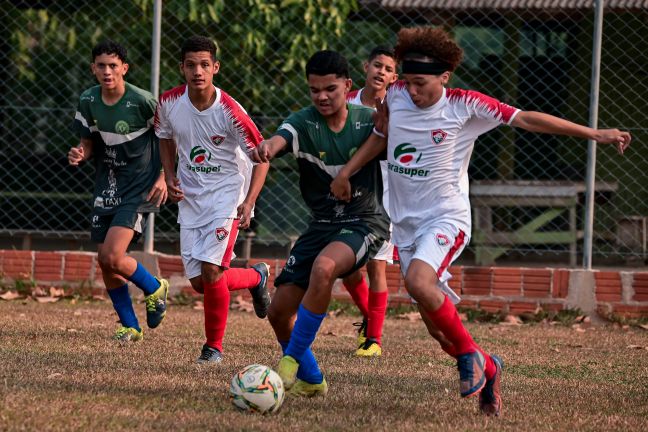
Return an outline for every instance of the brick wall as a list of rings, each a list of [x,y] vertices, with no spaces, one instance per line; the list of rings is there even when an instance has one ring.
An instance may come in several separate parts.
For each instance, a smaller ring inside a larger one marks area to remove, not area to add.
[[[572,308],[578,308],[588,313],[598,312],[603,315],[614,314],[631,318],[648,317],[648,272],[612,271],[586,271],[560,268],[522,268],[453,266],[449,270],[454,276],[449,285],[462,297],[461,306],[489,311],[516,314],[540,310],[555,311]],[[93,294],[103,293],[103,284],[96,254],[91,252],[51,252],[0,250],[0,273],[7,286],[14,280],[35,280],[38,284],[50,286],[90,287]],[[146,261],[157,263],[157,268],[150,268],[161,276],[170,280],[173,292],[193,292],[184,275],[180,256],[155,254]],[[390,265],[387,270],[390,305],[410,302],[398,265]],[[283,260],[270,260],[270,287],[283,266]],[[339,281],[334,288],[334,297],[343,300],[350,298]],[[262,260],[250,260],[249,266]]]

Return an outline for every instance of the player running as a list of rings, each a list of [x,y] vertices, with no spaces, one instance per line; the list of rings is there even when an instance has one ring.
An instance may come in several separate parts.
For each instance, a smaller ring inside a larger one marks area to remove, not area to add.
[[[306,74],[313,105],[291,115],[282,123],[275,135],[258,145],[259,161],[266,161],[275,156],[291,152],[296,157],[299,170],[301,193],[313,216],[306,231],[297,240],[281,273],[274,282],[277,287],[268,316],[284,354],[276,370],[292,394],[312,396],[327,394],[328,387],[310,347],[326,314],[334,281],[359,269],[374,255],[385,240],[389,238],[389,220],[381,204],[382,182],[378,160],[372,161],[349,179],[355,188],[355,195],[347,202],[337,200],[329,192],[330,182],[355,151],[367,142],[384,140],[373,133],[372,109],[345,103],[351,85],[347,60],[335,51],[318,51],[307,61]]]
[[[171,200],[178,202],[178,221],[180,228],[181,254],[186,275],[195,291],[204,293],[204,310],[206,341],[197,362],[214,364],[222,362],[223,342],[230,302],[230,291],[248,288],[251,292],[255,311],[259,318],[265,318],[270,301],[267,286],[269,268],[266,263],[257,263],[251,269],[229,268],[239,228],[247,228],[253,215],[253,207],[265,180],[269,164],[252,165],[249,155],[263,139],[258,129],[242,107],[228,94],[213,84],[213,77],[219,72],[220,64],[216,59],[216,47],[213,41],[205,37],[195,36],[186,40],[182,46],[180,68],[187,83],[165,92],[161,97],[155,120],[155,131],[160,139],[162,163]],[[174,167],[178,155],[177,175]]]
[[[368,286],[360,270],[344,278],[343,284],[359,309],[363,316],[363,322],[354,324],[359,326],[356,355],[368,357],[382,355],[382,332],[388,300],[386,273],[387,263],[393,263],[395,253],[393,244],[389,241],[385,241],[376,255],[366,265],[370,285]],[[375,109],[376,101],[384,99],[388,86],[397,80],[397,65],[392,48],[385,46],[378,46],[373,48],[364,64],[365,78],[364,88],[348,92],[346,102]],[[383,184],[382,203],[388,214],[388,198],[387,165],[386,161],[380,161]]]
[[[98,243],[98,259],[105,286],[121,324],[113,337],[121,342],[140,341],[144,336],[133,308],[127,281],[131,281],[145,293],[148,328],[156,328],[166,316],[166,305],[169,286],[167,280],[154,278],[141,264],[127,254],[128,245],[136,242],[142,234],[145,213],[155,211],[166,201],[167,191],[160,165],[158,141],[153,130],[153,118],[157,103],[152,94],[126,82],[125,76],[129,68],[126,49],[115,41],[107,40],[93,47],[91,69],[99,84],[84,91],[80,96],[77,110],[72,127],[81,140],[79,146],[70,149],[67,156],[70,165],[74,166],[93,157],[96,171],[91,226],[91,241]]]
[[[447,270],[469,241],[471,225],[467,169],[476,137],[504,123],[530,131],[578,137],[617,145],[620,154],[630,145],[631,134],[616,129],[596,130],[539,112],[522,111],[478,92],[444,87],[463,58],[463,50],[440,28],[410,28],[399,31],[395,54],[402,66],[403,81],[395,83],[388,91],[385,105],[379,107],[380,118],[376,118],[376,127],[389,135],[387,148],[390,192],[390,210],[393,226],[393,241],[398,246],[401,266],[408,292],[418,303],[422,315],[446,352],[457,359],[461,397],[479,396],[479,407],[484,414],[499,416],[502,409],[500,385],[503,363],[499,357],[487,354],[472,338],[462,323],[454,305],[459,299],[446,283],[451,277]],[[355,190],[348,180],[351,174],[385,148],[365,146],[359,150],[350,162],[342,169],[331,186],[336,197],[347,200]],[[387,126],[387,106],[391,114]]]

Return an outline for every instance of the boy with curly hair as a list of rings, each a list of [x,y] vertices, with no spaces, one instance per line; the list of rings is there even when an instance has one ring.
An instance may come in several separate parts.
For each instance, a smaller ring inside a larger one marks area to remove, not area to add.
[[[467,171],[475,140],[482,134],[502,124],[537,132],[573,136],[616,145],[621,154],[630,145],[630,133],[615,129],[597,130],[542,113],[520,110],[478,92],[444,87],[463,58],[463,51],[444,29],[426,27],[401,29],[395,49],[396,58],[401,62],[403,79],[389,88],[384,104],[379,107],[376,128],[388,135],[387,148],[390,191],[389,204],[393,227],[393,241],[399,249],[401,268],[408,292],[418,303],[421,314],[432,333],[446,352],[457,359],[461,397],[479,396],[479,407],[484,414],[498,416],[502,408],[500,385],[503,363],[499,357],[487,354],[473,339],[462,323],[454,304],[460,300],[446,282],[452,277],[447,270],[469,241],[471,226]],[[385,149],[382,145],[361,147],[333,181],[331,188],[335,196],[347,200],[353,192],[347,178],[367,161]],[[392,117],[387,119],[388,107]]]

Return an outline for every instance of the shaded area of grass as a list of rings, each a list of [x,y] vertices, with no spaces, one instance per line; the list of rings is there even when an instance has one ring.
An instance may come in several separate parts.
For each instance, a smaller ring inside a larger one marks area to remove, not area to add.
[[[228,381],[237,370],[251,363],[275,364],[281,355],[268,322],[245,313],[231,312],[225,343],[225,362],[219,367],[203,367],[194,363],[203,342],[202,311],[174,304],[166,321],[156,330],[145,330],[144,342],[122,347],[109,339],[116,326],[116,317],[107,303],[62,302],[51,304],[0,302],[0,430],[375,430],[472,430],[484,428],[498,430],[644,430],[648,420],[648,350],[628,347],[648,345],[648,332],[638,329],[597,328],[579,332],[568,327],[544,325],[505,326],[492,323],[469,323],[468,328],[486,350],[500,354],[506,363],[504,379],[505,415],[499,419],[485,419],[479,414],[476,400],[461,400],[458,395],[457,374],[453,362],[430,340],[421,321],[386,319],[383,358],[369,359],[354,358],[356,316],[346,313],[325,320],[313,348],[331,387],[327,399],[287,399],[280,413],[266,417],[238,413],[228,399]],[[143,323],[143,305],[138,303],[137,310]]]

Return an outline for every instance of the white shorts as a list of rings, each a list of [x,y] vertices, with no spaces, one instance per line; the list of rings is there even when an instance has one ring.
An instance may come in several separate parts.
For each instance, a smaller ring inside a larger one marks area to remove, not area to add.
[[[403,275],[405,276],[412,260],[417,259],[429,264],[436,271],[439,281],[438,286],[450,299],[455,304],[460,301],[460,297],[449,287],[448,282],[453,276],[447,271],[451,264],[461,253],[469,241],[469,236],[453,225],[448,223],[440,223],[431,228],[428,232],[418,237],[412,245],[398,248],[401,270]]]
[[[394,244],[389,241],[384,241],[381,247],[374,257],[371,258],[371,260],[385,261],[389,264],[393,264],[394,256]]]
[[[181,256],[185,270],[186,278],[191,279],[201,275],[201,263],[206,262],[220,266],[225,268],[229,268],[231,260],[235,257],[233,250],[238,234],[238,226],[239,220],[231,218],[223,218],[215,220],[204,226],[196,228],[180,228],[180,236]]]

